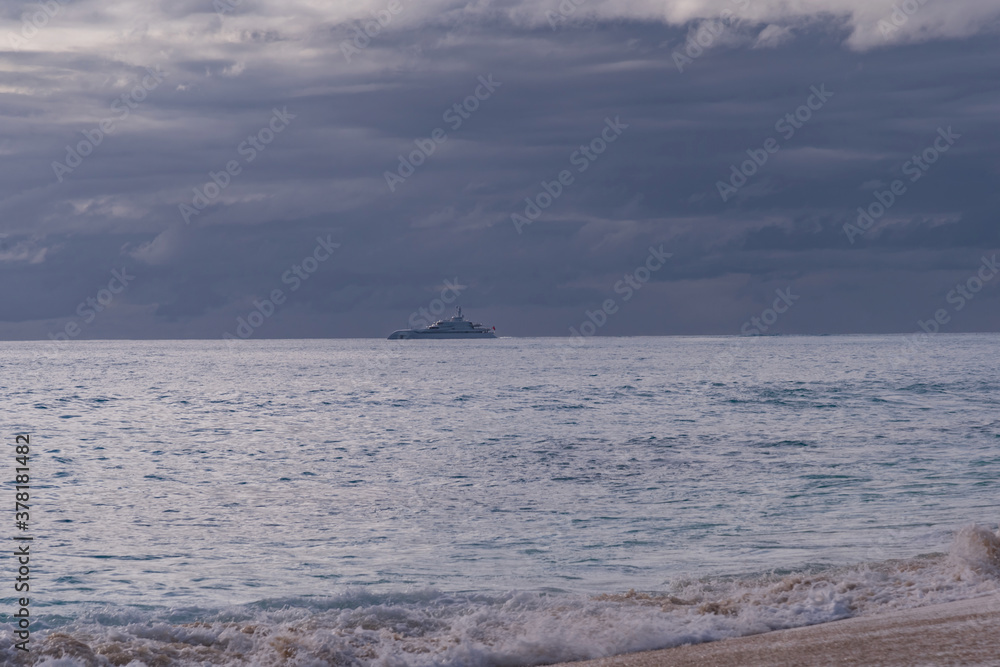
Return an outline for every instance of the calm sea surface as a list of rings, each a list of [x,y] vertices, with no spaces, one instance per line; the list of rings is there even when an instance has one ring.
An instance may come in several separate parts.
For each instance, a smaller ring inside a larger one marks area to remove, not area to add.
[[[232,347],[221,341],[2,343],[0,382],[6,450],[4,502],[13,507],[14,433],[30,432],[33,653],[27,659],[12,647],[13,584],[2,583],[0,658],[29,663],[62,656],[74,664],[443,664],[462,665],[535,664],[716,638],[991,592],[1000,584],[995,548],[1000,494],[1000,335],[936,335],[913,345],[903,336],[726,338],[594,338],[577,347],[562,339],[504,339],[477,342],[356,340],[250,341]],[[4,558],[4,577],[13,582],[12,558]],[[12,510],[3,534],[14,536]]]

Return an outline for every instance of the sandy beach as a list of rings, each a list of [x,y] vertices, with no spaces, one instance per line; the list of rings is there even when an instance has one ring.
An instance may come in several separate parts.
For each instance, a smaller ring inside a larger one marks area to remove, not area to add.
[[[618,667],[689,666],[711,667],[813,665],[871,665],[894,666],[930,665],[1000,665],[1000,595],[988,596],[873,616],[859,617],[817,625],[713,642],[573,663],[562,663],[566,667]]]

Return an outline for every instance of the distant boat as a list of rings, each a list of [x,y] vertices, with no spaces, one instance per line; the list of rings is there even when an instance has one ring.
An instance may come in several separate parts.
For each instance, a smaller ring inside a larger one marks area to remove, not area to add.
[[[473,323],[463,317],[461,307],[458,307],[456,315],[448,319],[438,321],[428,327],[420,329],[397,330],[388,336],[389,340],[404,339],[492,339],[496,338],[495,327],[491,329],[486,327],[479,323]]]

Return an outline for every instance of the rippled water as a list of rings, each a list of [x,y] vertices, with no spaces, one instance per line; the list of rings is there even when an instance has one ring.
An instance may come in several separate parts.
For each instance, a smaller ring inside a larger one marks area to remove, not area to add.
[[[534,662],[668,645],[683,637],[709,638],[854,614],[858,605],[833,598],[808,610],[785,609],[764,620],[714,615],[698,635],[673,611],[616,598],[629,589],[706,597],[706,584],[691,594],[692,582],[747,581],[951,551],[957,529],[975,522],[996,530],[1000,461],[1000,335],[937,335],[910,350],[903,337],[593,338],[578,348],[558,339],[501,339],[493,341],[255,341],[232,347],[213,341],[4,343],[0,379],[5,433],[31,432],[35,599],[39,625],[102,638],[108,627],[154,629],[123,640],[125,654],[149,644],[190,641],[170,634],[191,621],[212,626],[210,646],[248,633],[232,624],[252,620],[273,632],[303,622],[329,655],[362,663],[393,657],[404,664]],[[506,649],[539,604],[549,619],[554,605],[590,619],[626,605],[632,622],[659,629],[638,641],[600,640],[579,654],[542,639]],[[335,640],[352,627],[349,611],[388,627],[409,613],[445,626],[443,644],[414,652],[386,642],[363,649]],[[502,637],[472,651],[451,612],[476,636],[475,614]],[[980,594],[994,584],[989,572],[979,572],[948,595]],[[211,662],[265,660],[247,637],[243,657],[203,658]],[[927,583],[951,577],[936,570]],[[449,654],[456,644],[474,653]]]

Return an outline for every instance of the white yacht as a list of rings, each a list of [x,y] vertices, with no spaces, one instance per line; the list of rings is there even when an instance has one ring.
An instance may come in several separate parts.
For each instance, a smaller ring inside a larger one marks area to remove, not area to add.
[[[397,330],[388,336],[389,340],[398,339],[491,339],[496,338],[495,327],[491,329],[486,327],[479,323],[474,323],[466,319],[462,315],[461,307],[458,307],[456,315],[448,319],[438,321],[426,328],[418,329]]]

